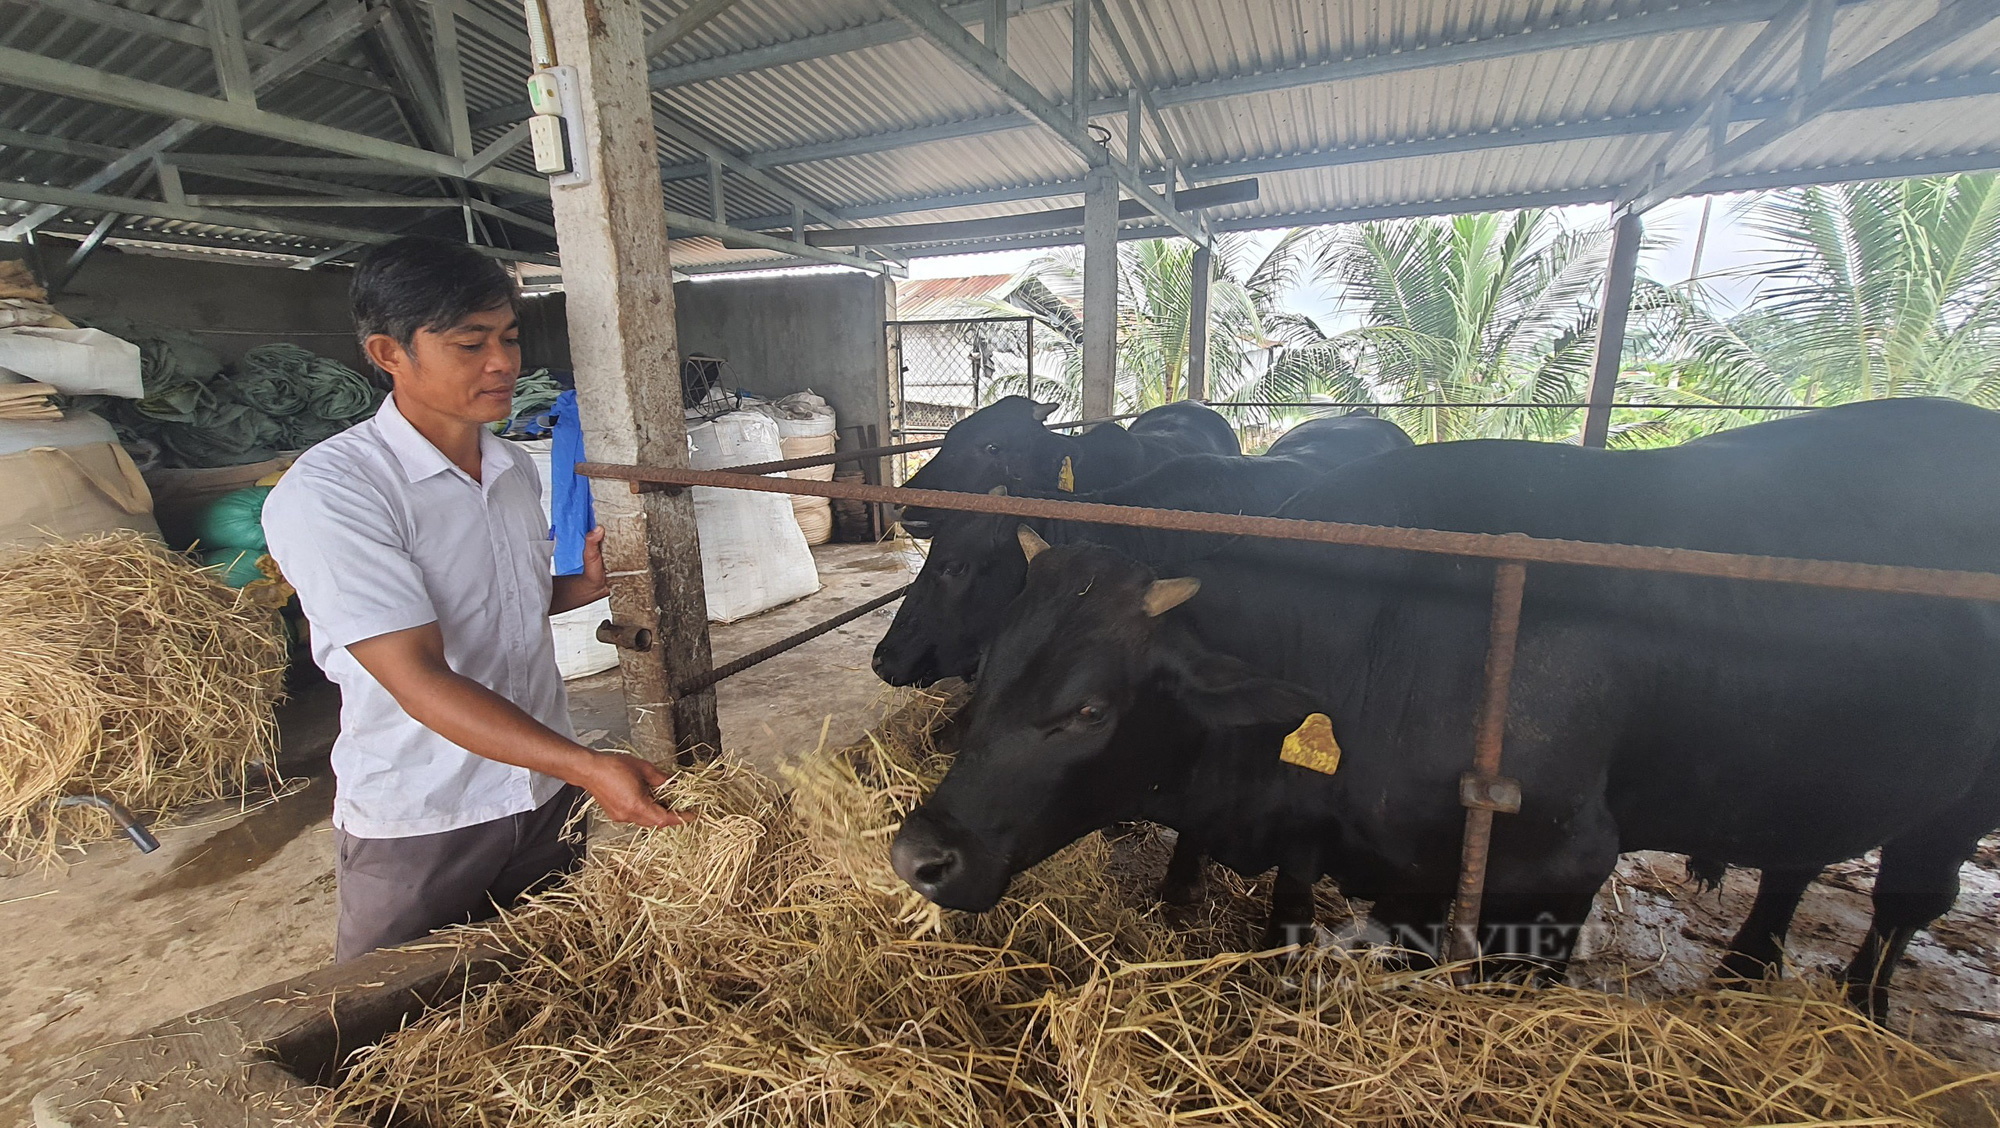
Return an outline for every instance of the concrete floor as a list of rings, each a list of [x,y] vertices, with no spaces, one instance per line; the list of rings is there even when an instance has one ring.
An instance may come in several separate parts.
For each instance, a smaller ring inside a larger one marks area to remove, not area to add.
[[[293,780],[282,797],[245,810],[234,802],[181,813],[156,831],[163,848],[142,856],[123,841],[94,844],[64,871],[0,876],[0,1083],[0,1127],[28,1123],[28,1099],[76,1054],[204,1006],[320,966],[331,958],[335,907],[328,752],[337,728],[338,694],[321,682],[282,707],[282,770]],[[870,669],[870,653],[896,611],[892,604],[720,684],[717,697],[725,751],[768,770],[826,740],[837,746],[857,739],[892,700]],[[814,550],[823,590],[807,599],[712,631],[715,661],[727,661],[905,583],[918,561],[892,545],[831,545]],[[572,718],[579,736],[598,747],[617,741],[627,730],[616,670],[570,683]]]

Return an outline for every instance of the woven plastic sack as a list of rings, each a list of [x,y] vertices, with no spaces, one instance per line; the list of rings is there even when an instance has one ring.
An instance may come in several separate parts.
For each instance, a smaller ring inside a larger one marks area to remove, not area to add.
[[[202,550],[252,550],[261,554],[267,547],[261,516],[265,501],[272,491],[272,487],[250,486],[227,493],[209,503],[199,516],[195,530]]]
[[[786,495],[697,487],[692,491],[700,542],[709,619],[728,623],[813,593],[820,587],[810,549]],[[690,462],[695,469],[712,469],[777,460],[782,457],[777,424],[765,414],[734,412],[689,428]]]

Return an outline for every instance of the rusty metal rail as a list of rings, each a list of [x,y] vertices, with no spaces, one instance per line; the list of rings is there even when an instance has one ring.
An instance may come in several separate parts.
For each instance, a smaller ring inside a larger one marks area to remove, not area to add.
[[[681,697],[700,692],[723,680],[779,655],[804,643],[827,633],[903,597],[911,585],[905,585],[774,642],[745,654],[681,684],[677,691]]]
[[[1898,594],[2000,602],[2000,574],[1575,541],[1513,534],[1497,535],[1185,511],[768,477],[748,473],[585,463],[576,470],[587,477],[628,481],[635,492],[701,486],[820,496],[969,512],[1492,559],[1497,562],[1481,705],[1475,723],[1473,769],[1461,776],[1459,802],[1467,809],[1459,878],[1451,909],[1448,956],[1454,962],[1480,958],[1479,929],[1494,813],[1517,813],[1521,800],[1518,782],[1501,775],[1503,738],[1528,563],[1599,567]]]
[[[917,452],[941,447],[945,439],[939,439],[887,445],[828,455],[812,456],[730,467],[715,472],[762,475]],[[1138,413],[1128,413],[1092,420],[1082,420],[1046,425],[1050,429],[1067,429],[1120,421],[1135,418]]]
[[[818,496],[1000,515],[1043,518],[1178,531],[1401,550],[1519,562],[1605,567],[1731,579],[1790,583],[1855,590],[2000,601],[2000,574],[1828,561],[1531,537],[1519,534],[1483,534],[1186,511],[757,476],[727,471],[706,471],[585,462],[576,471],[586,477],[628,481],[637,490],[699,486]]]

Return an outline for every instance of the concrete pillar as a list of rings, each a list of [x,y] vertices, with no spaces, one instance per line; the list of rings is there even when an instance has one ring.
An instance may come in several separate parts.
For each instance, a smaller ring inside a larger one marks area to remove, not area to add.
[[[1207,247],[1197,247],[1192,257],[1191,301],[1188,340],[1186,399],[1205,400],[1209,397],[1208,379],[1209,353],[1210,287],[1212,272],[1212,250]]]
[[[672,285],[639,0],[554,1],[547,5],[558,62],[578,69],[590,181],[551,189],[562,263],[571,351],[588,456],[597,461],[686,467],[687,454]],[[652,646],[644,651],[620,649],[620,664],[634,745],[641,755],[664,764],[677,750],[684,759],[696,747],[721,748],[712,689],[678,700],[671,687],[712,668],[704,589],[692,499],[686,491],[633,494],[624,482],[598,481],[592,486],[598,521],[606,530],[604,550],[615,622],[653,629]]]
[[[1598,332],[1581,446],[1602,448],[1606,444],[1619,371],[1644,224],[1637,212],[1620,213],[1614,226],[1608,270],[1601,303]]]
[[[1091,172],[1085,203],[1083,312],[1082,317],[1083,356],[1082,416],[1091,419],[1106,417],[1114,413],[1117,362],[1118,264],[1117,228],[1119,204],[1119,185],[1110,172],[1099,169]]]

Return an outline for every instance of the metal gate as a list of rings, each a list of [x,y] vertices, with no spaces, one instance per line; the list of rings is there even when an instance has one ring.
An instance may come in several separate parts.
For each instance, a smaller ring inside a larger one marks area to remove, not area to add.
[[[891,354],[897,375],[891,418],[892,443],[898,444],[937,437],[970,413],[1009,394],[1035,395],[1045,390],[1038,387],[1036,347],[1048,348],[1058,336],[1044,328],[1039,341],[1033,316],[1009,316],[972,319],[895,321],[887,324]],[[928,458],[930,452],[897,456],[894,480],[902,483]]]

